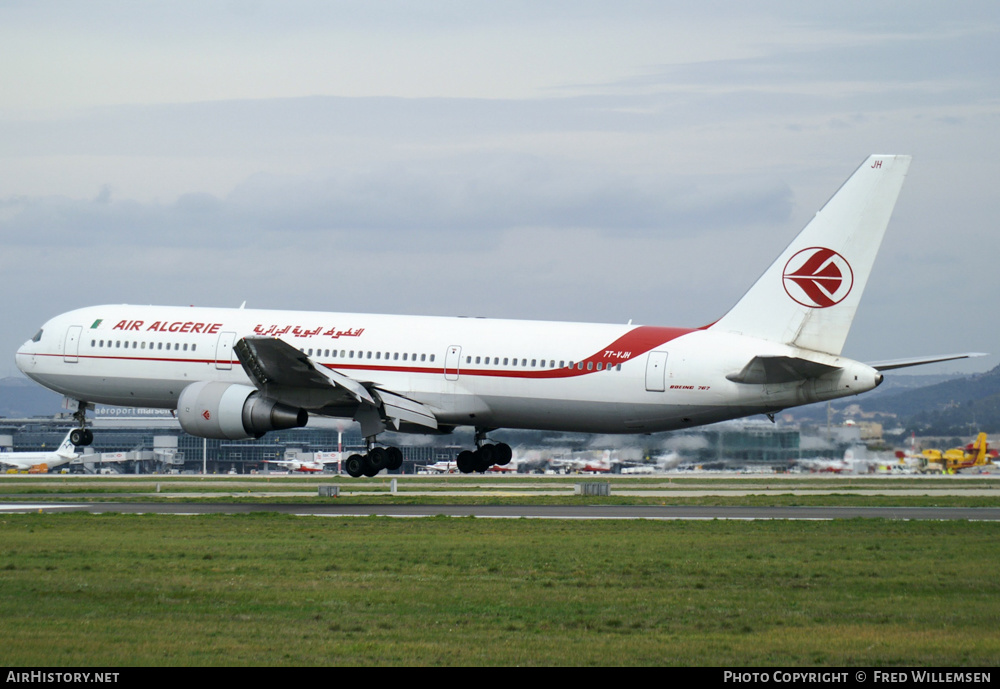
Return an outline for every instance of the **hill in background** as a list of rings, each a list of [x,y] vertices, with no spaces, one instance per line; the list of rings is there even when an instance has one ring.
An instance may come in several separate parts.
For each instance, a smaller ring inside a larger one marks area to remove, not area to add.
[[[28,418],[36,416],[52,416],[65,411],[62,407],[62,396],[41,386],[27,378],[21,377],[8,377],[0,379],[0,417],[13,418]]]
[[[865,411],[892,414],[904,422],[906,429],[921,435],[933,435],[966,434],[981,431],[1000,432],[1000,365],[984,373],[955,379],[911,390],[903,391],[858,402]]]

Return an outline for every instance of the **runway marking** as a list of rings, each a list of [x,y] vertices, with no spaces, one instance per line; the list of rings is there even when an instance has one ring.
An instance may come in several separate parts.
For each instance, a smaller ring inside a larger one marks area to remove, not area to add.
[[[377,506],[348,508],[342,512],[331,506],[289,506],[241,503],[228,505],[206,504],[165,505],[118,503],[26,503],[0,503],[0,514],[59,513],[74,511],[96,514],[116,513],[127,514],[167,514],[179,516],[194,516],[204,514],[243,514],[256,511],[282,513],[303,517],[385,517],[412,518],[445,516],[491,519],[637,520],[668,521],[827,521],[856,518],[875,518],[902,521],[941,521],[958,520],[1000,523],[1000,508],[852,507],[848,506],[808,507],[746,507],[662,506],[658,507],[594,506],[486,506],[437,505],[433,506]]]
[[[638,520],[661,521],[835,521],[834,517],[722,517],[710,516],[702,517],[680,516],[596,516],[499,515],[481,514],[411,514],[369,513],[348,514],[310,513],[293,513],[293,516],[306,517],[349,517],[353,518],[372,517],[382,517],[412,519],[442,517],[464,518],[473,517],[480,519],[501,519],[576,520],[583,521],[606,520]],[[898,521],[909,521],[909,519],[901,519]]]
[[[32,511],[32,512],[56,509],[83,509],[85,505],[64,504],[56,503],[42,503],[38,504],[22,503],[16,503],[14,504],[0,504],[0,511],[5,512],[21,512]]]

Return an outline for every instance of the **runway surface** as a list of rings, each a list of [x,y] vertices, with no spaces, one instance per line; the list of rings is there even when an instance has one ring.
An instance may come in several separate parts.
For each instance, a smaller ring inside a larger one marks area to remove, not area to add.
[[[871,519],[1000,521],[1000,508],[920,507],[778,506],[773,507],[713,506],[618,506],[504,505],[488,506],[454,505],[342,505],[239,503],[111,503],[69,504],[39,503],[0,503],[0,513],[68,512],[193,515],[198,514],[237,514],[255,512],[269,512],[307,516],[349,517],[354,516],[385,516],[407,518],[443,516],[491,518],[705,520],[823,520],[865,518]]]

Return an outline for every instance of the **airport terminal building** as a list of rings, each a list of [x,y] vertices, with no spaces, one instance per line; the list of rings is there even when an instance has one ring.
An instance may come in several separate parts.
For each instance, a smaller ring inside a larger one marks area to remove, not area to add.
[[[235,473],[241,474],[271,470],[280,472],[282,467],[266,464],[270,460],[281,460],[289,456],[304,458],[314,453],[342,451],[345,459],[349,454],[365,452],[364,440],[355,424],[351,424],[341,433],[336,426],[324,424],[322,419],[311,420],[309,427],[271,433],[258,440],[223,440],[198,438],[183,432],[178,423],[169,413],[156,410],[141,414],[125,408],[98,408],[98,414],[93,417],[94,444],[87,450],[94,452],[63,467],[74,473],[170,473],[180,472]],[[74,425],[70,414],[46,418],[0,419],[0,451],[28,452],[57,448]],[[401,447],[404,453],[403,473],[413,473],[416,466],[442,461],[453,461],[463,447],[448,447],[446,439],[437,447],[426,445]]]
[[[269,433],[259,440],[223,440],[198,438],[184,433],[169,411],[98,407],[93,418],[94,442],[84,457],[76,459],[59,469],[76,473],[173,473],[246,474],[287,469],[267,462],[288,459],[311,461],[316,453],[341,453],[342,459],[366,449],[358,425],[334,419],[312,418],[307,427]],[[700,448],[684,452],[684,464],[713,468],[731,468],[745,466],[785,470],[799,459],[821,456],[830,450],[804,449],[799,429],[766,423],[744,422],[711,425],[690,433],[700,438]],[[74,422],[68,413],[54,417],[0,420],[0,451],[37,451],[57,448]],[[472,446],[471,434],[458,432],[450,436],[399,436],[394,440],[403,453],[404,463],[399,473],[414,474],[422,466],[455,461],[459,452]],[[540,432],[497,432],[506,436],[519,437],[521,447],[550,448],[553,460],[565,449],[564,437],[558,440],[564,449],[556,450],[551,438]],[[655,445],[666,436],[639,436],[634,442]],[[589,446],[590,437],[582,434],[570,450],[583,450]],[[622,465],[612,465],[612,471],[621,471]]]

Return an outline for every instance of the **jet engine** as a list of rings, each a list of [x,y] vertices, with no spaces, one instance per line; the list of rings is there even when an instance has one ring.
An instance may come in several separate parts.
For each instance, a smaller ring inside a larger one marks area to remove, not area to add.
[[[178,400],[177,416],[184,431],[197,437],[236,440],[261,437],[267,432],[305,426],[308,420],[308,413],[303,409],[290,406],[263,397],[257,389],[244,385],[203,381],[188,385],[181,393]]]

